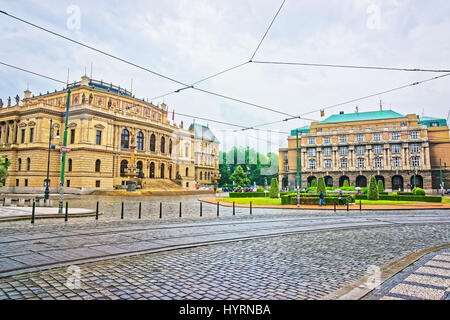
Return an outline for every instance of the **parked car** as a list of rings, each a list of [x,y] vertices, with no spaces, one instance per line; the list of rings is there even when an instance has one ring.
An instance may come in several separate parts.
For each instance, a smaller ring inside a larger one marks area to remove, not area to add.
[[[445,194],[450,194],[450,189],[447,189],[445,192]]]

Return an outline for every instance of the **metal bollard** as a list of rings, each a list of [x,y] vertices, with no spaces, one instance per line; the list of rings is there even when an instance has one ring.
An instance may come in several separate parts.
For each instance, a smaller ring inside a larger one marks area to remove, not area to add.
[[[179,216],[181,219],[182,215],[182,204],[180,201],[179,210]]]
[[[65,216],[65,222],[69,221],[68,220],[68,201],[66,201]]]
[[[32,211],[31,220],[31,224],[34,224],[35,216],[35,202],[33,199]]]
[[[139,208],[138,219],[141,219],[141,208],[142,210],[141,206],[141,202],[139,202]]]
[[[97,200],[96,207],[96,215],[95,219],[98,220],[99,208],[99,203]]]
[[[360,212],[362,209],[362,202],[360,198]]]
[[[349,211],[349,199],[347,196],[347,211]]]
[[[122,200],[121,207],[121,219],[125,218],[124,217],[124,203]]]
[[[235,214],[235,202],[233,202],[233,217]]]
[[[160,219],[162,219],[162,202],[160,202]]]
[[[219,217],[219,202],[217,202],[217,217]]]
[[[334,198],[334,212],[336,212],[336,201]]]
[[[200,217],[202,217],[202,202],[200,202]]]
[[[250,216],[252,213],[252,201],[250,201]]]

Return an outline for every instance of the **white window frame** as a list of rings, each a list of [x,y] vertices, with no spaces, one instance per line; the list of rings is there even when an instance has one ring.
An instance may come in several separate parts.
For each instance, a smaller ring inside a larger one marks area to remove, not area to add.
[[[393,144],[392,147],[392,152],[393,154],[397,154],[401,152],[401,148],[400,144]]]
[[[364,168],[365,166],[365,159],[363,158],[357,158],[357,167],[360,168]]]
[[[313,159],[309,159],[309,169],[315,169],[316,167],[316,161]]]
[[[383,159],[379,157],[376,157],[374,161],[374,166],[377,168],[381,168],[383,165],[383,161],[382,161]]]
[[[345,158],[341,158],[340,161],[340,168],[347,168],[348,166],[348,160]],[[346,165],[343,165],[344,164]]]
[[[382,154],[382,149],[381,145],[374,145],[373,150],[375,155],[376,154]]]

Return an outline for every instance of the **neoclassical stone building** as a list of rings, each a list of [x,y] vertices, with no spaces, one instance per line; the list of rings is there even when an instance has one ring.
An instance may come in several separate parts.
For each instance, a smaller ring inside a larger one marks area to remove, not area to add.
[[[371,112],[363,112],[347,114],[343,113],[333,115],[320,122],[312,122],[311,125],[292,130],[288,140],[288,148],[279,149],[279,171],[280,187],[284,189],[296,189],[297,162],[296,134],[298,130],[299,140],[300,168],[303,187],[310,186],[312,180],[324,176],[327,186],[343,186],[345,180],[349,180],[349,185],[362,187],[367,186],[370,175],[374,175],[377,180],[383,180],[386,190],[406,190],[415,185],[428,190],[440,189],[441,171],[445,187],[450,186],[450,173],[446,165],[450,165],[450,148],[449,129],[445,120],[426,117],[421,118],[414,114],[402,115],[389,109]]]
[[[143,100],[135,98],[130,92],[117,86],[83,76],[81,81],[68,85],[71,90],[67,146],[72,149],[66,158],[65,187],[88,190],[109,189],[126,183],[128,171],[134,169],[138,172],[144,186],[151,180],[156,179],[178,180],[186,188],[193,188],[201,182],[213,182],[218,173],[215,166],[218,162],[218,141],[202,140],[192,126],[188,129],[170,123],[167,119],[168,110],[165,104],[158,106]],[[50,119],[53,127],[51,143],[56,146],[50,153],[50,182],[51,192],[56,192],[60,182],[61,150],[65,120],[65,111],[68,92],[64,89],[34,97],[27,89],[21,104],[17,97],[15,105],[9,104],[0,109],[0,155],[6,155],[11,163],[4,191],[18,192],[43,190],[46,177],[50,128]],[[201,161],[196,163],[195,146],[204,142],[211,146],[207,166]],[[135,149],[134,166],[131,162],[131,152]],[[197,176],[206,169],[208,175]]]

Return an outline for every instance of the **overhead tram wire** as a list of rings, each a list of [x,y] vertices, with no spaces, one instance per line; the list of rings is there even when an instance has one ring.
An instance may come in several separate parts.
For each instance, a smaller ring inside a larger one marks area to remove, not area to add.
[[[423,80],[415,82],[405,85],[384,91],[354,99],[324,107],[311,111],[302,114],[297,117],[288,118],[281,120],[252,126],[241,130],[244,131],[250,129],[255,129],[255,127],[260,127],[280,123],[285,122],[299,118],[309,114],[341,106],[355,102],[366,99],[396,91],[403,89],[421,84],[427,82],[439,79],[445,77],[450,76],[450,73],[446,73],[446,74]]]
[[[153,74],[176,83],[181,85],[185,87],[177,90],[179,91],[190,88],[197,90],[201,92],[220,97],[237,102],[238,102],[276,113],[284,115],[294,116],[269,107],[265,107],[249,102],[239,99],[205,90],[199,88],[195,88],[193,85],[189,85],[172,78],[146,68],[134,63],[111,54],[104,51],[85,44],[76,40],[70,38],[48,29],[40,26],[0,10],[0,14],[1,13],[24,23],[69,41],[97,52],[105,55],[109,57],[130,65]],[[230,71],[235,68],[229,68]],[[225,72],[219,72],[220,75]]]
[[[425,72],[446,73],[450,73],[450,70],[440,69],[431,69],[411,68],[389,67],[367,66],[350,65],[328,64],[309,63],[295,62],[268,61],[252,61],[252,63],[261,64],[285,65],[292,66],[307,66],[320,67],[343,68],[363,69],[380,70],[396,71],[419,72]]]
[[[9,64],[0,61],[0,65],[3,65],[24,72],[50,80],[67,85],[67,82],[62,81],[55,78],[22,68]],[[222,121],[207,118],[199,117],[194,115],[190,115],[177,112],[177,116],[178,115],[190,118],[203,120],[216,123],[230,126],[240,128],[245,128],[245,126]],[[270,132],[276,132],[278,131],[263,129],[254,129],[256,130]],[[130,107],[126,107],[125,110],[131,109],[131,108],[136,106],[132,106]],[[279,133],[283,133],[285,132],[281,132]]]

